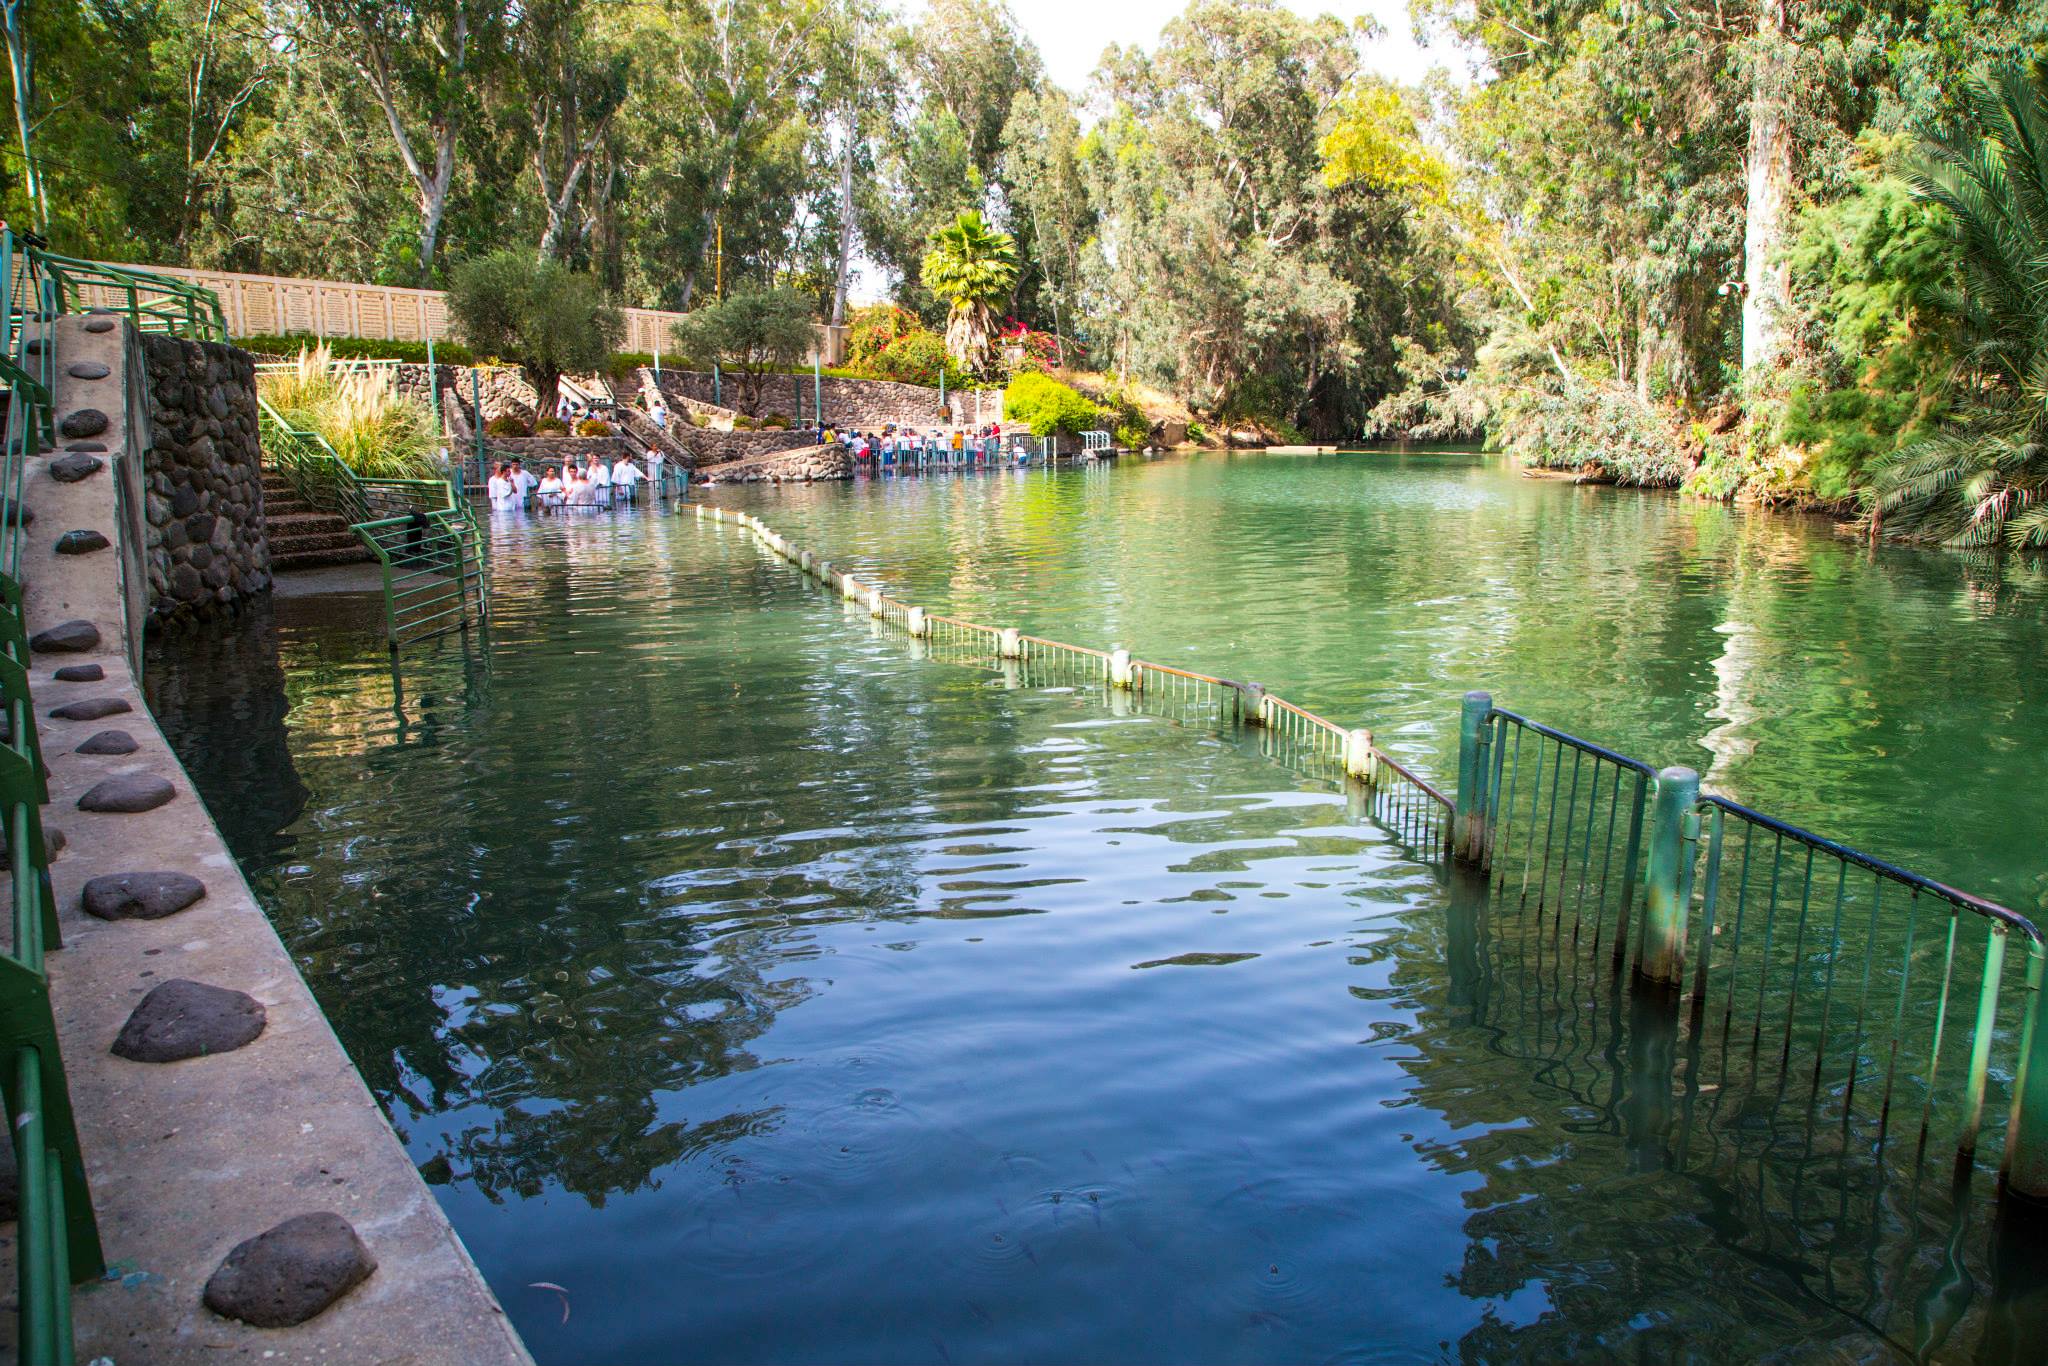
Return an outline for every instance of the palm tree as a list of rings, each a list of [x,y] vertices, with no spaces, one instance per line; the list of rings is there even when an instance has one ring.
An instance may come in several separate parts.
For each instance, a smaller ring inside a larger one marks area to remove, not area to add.
[[[1016,245],[1011,235],[989,228],[979,211],[968,210],[954,222],[932,232],[922,264],[923,285],[950,305],[944,341],[950,354],[970,373],[981,374],[988,367],[995,324],[995,307],[1008,299],[1019,273]]]
[[[2040,68],[1973,75],[1964,94],[1966,132],[1923,140],[1905,176],[1917,199],[1941,207],[1956,263],[1954,281],[1932,301],[1957,322],[1961,350],[1951,384],[1954,415],[1944,430],[1895,453],[1877,465],[1870,500],[1872,534],[1882,531],[1954,546],[2048,547],[2048,79]]]

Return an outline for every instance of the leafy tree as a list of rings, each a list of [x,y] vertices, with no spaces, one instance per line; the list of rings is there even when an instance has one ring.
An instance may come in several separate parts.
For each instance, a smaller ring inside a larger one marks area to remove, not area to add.
[[[504,7],[474,0],[410,0],[406,4],[379,0],[306,0],[310,39],[325,44],[352,64],[375,101],[414,191],[418,210],[417,269],[419,284],[433,282],[441,228],[453,192],[461,135],[477,116],[479,94],[504,56]]]
[[[1955,283],[1940,299],[1961,333],[1953,417],[1942,430],[1880,462],[1872,494],[1873,529],[1960,546],[2048,547],[2048,357],[2048,322],[2040,303],[2048,294],[2048,81],[2048,72],[2015,68],[1973,78],[1964,98],[1964,128],[1924,140],[1906,176],[1917,198],[1942,210],[1956,268]]]
[[[948,352],[970,373],[983,374],[990,366],[991,341],[996,325],[995,308],[1009,298],[1019,272],[1016,243],[1009,234],[991,229],[978,211],[970,210],[932,235],[923,261],[922,278],[925,287],[949,306],[945,338]]]
[[[448,310],[464,340],[475,352],[514,360],[537,393],[540,415],[551,415],[557,403],[562,375],[600,372],[623,334],[620,312],[604,299],[591,276],[574,272],[552,258],[537,259],[525,252],[507,248],[463,263],[455,269],[448,293]]]
[[[725,299],[698,307],[672,329],[680,350],[699,364],[715,364],[737,381],[745,411],[759,415],[762,383],[767,374],[794,366],[809,356],[817,341],[810,299],[788,288],[762,289],[749,287],[738,290]]]

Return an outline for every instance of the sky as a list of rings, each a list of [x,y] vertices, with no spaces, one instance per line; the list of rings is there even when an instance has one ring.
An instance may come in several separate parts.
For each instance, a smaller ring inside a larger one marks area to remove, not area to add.
[[[1185,10],[1188,0],[1012,0],[1012,9],[1022,29],[1040,49],[1052,79],[1079,95],[1105,47],[1113,43],[1153,46],[1165,24]],[[1420,48],[1414,43],[1406,0],[1286,0],[1288,7],[1305,14],[1331,13],[1346,21],[1369,15],[1387,32],[1366,46],[1367,65],[1384,76],[1407,81],[1418,81],[1433,64],[1452,65],[1449,47]]]

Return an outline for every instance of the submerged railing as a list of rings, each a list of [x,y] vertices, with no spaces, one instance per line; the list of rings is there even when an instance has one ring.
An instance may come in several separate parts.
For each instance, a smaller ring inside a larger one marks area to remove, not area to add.
[[[1809,1102],[1880,1149],[1903,1124],[1918,1156],[1943,1142],[1966,1167],[2001,1117],[1990,1111],[1993,1088],[2008,1086],[2001,1171],[2010,1190],[2048,1199],[2048,1031],[2041,1028],[2044,937],[2027,917],[1701,789],[1699,775],[1687,767],[1659,769],[1502,709],[1477,692],[1467,697],[1463,716],[1455,852],[1484,871],[1491,885],[1620,970],[1630,965],[1638,989],[1668,997],[1686,1010],[1694,1039],[1724,1048],[1744,1048],[1786,1088],[1803,1088]]]
[[[976,658],[1028,666],[1062,683],[1100,685],[1129,697],[1214,706],[1216,717],[1260,730],[1273,756],[1360,785],[1368,796],[1368,810],[1421,858],[1438,861],[1448,852],[1453,801],[1377,746],[1369,730],[1344,728],[1253,683],[1239,682],[1140,659],[1121,649],[1104,650],[1057,641],[937,613],[899,600],[797,546],[754,516],[697,503],[697,518],[738,523],[769,549],[845,599],[864,604],[871,616],[935,647],[964,650]]]
[[[1972,1167],[1988,1132],[2002,1130],[2005,1189],[2048,1200],[2048,1027],[2041,1027],[2044,938],[2026,917],[1713,794],[1702,794],[1696,772],[1648,764],[1468,695],[1462,711],[1456,800],[1381,750],[1368,730],[1345,728],[1259,686],[960,619],[899,601],[797,546],[753,516],[699,504],[697,516],[736,521],[808,576],[935,648],[1033,665],[1055,678],[1212,709],[1217,717],[1258,728],[1272,757],[1362,784],[1374,815],[1424,860],[1450,858],[1482,870],[1490,894],[1533,911],[1535,928],[1619,973],[1626,967],[1645,1008],[1682,1011],[1692,1040],[1728,1056],[1747,1049],[1752,1082],[1764,1076],[1784,1095],[1803,1089],[1811,1114],[1825,1113],[1875,1151],[1903,1127],[1920,1156],[1951,1142],[1960,1171]]]
[[[258,399],[265,457],[307,505],[340,516],[376,557],[382,571],[388,642],[393,649],[486,621],[489,614],[489,574],[485,536],[469,500],[457,494],[448,480],[358,476],[317,432],[295,426],[266,400]]]

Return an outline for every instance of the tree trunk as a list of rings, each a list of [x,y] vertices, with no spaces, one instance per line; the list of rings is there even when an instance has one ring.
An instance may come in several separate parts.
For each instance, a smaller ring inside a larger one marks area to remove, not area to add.
[[[537,408],[535,420],[554,417],[559,403],[561,377],[559,372],[538,372],[528,369],[525,374],[537,393]]]
[[[1762,372],[1782,356],[1789,324],[1789,266],[1780,258],[1789,220],[1794,146],[1788,106],[1793,69],[1787,36],[1790,0],[1766,0],[1759,12],[1758,48],[1753,82],[1746,173],[1742,366],[1745,377]]]
[[[839,167],[840,218],[831,326],[844,326],[854,226],[853,198],[854,184],[854,124],[850,116]]]

